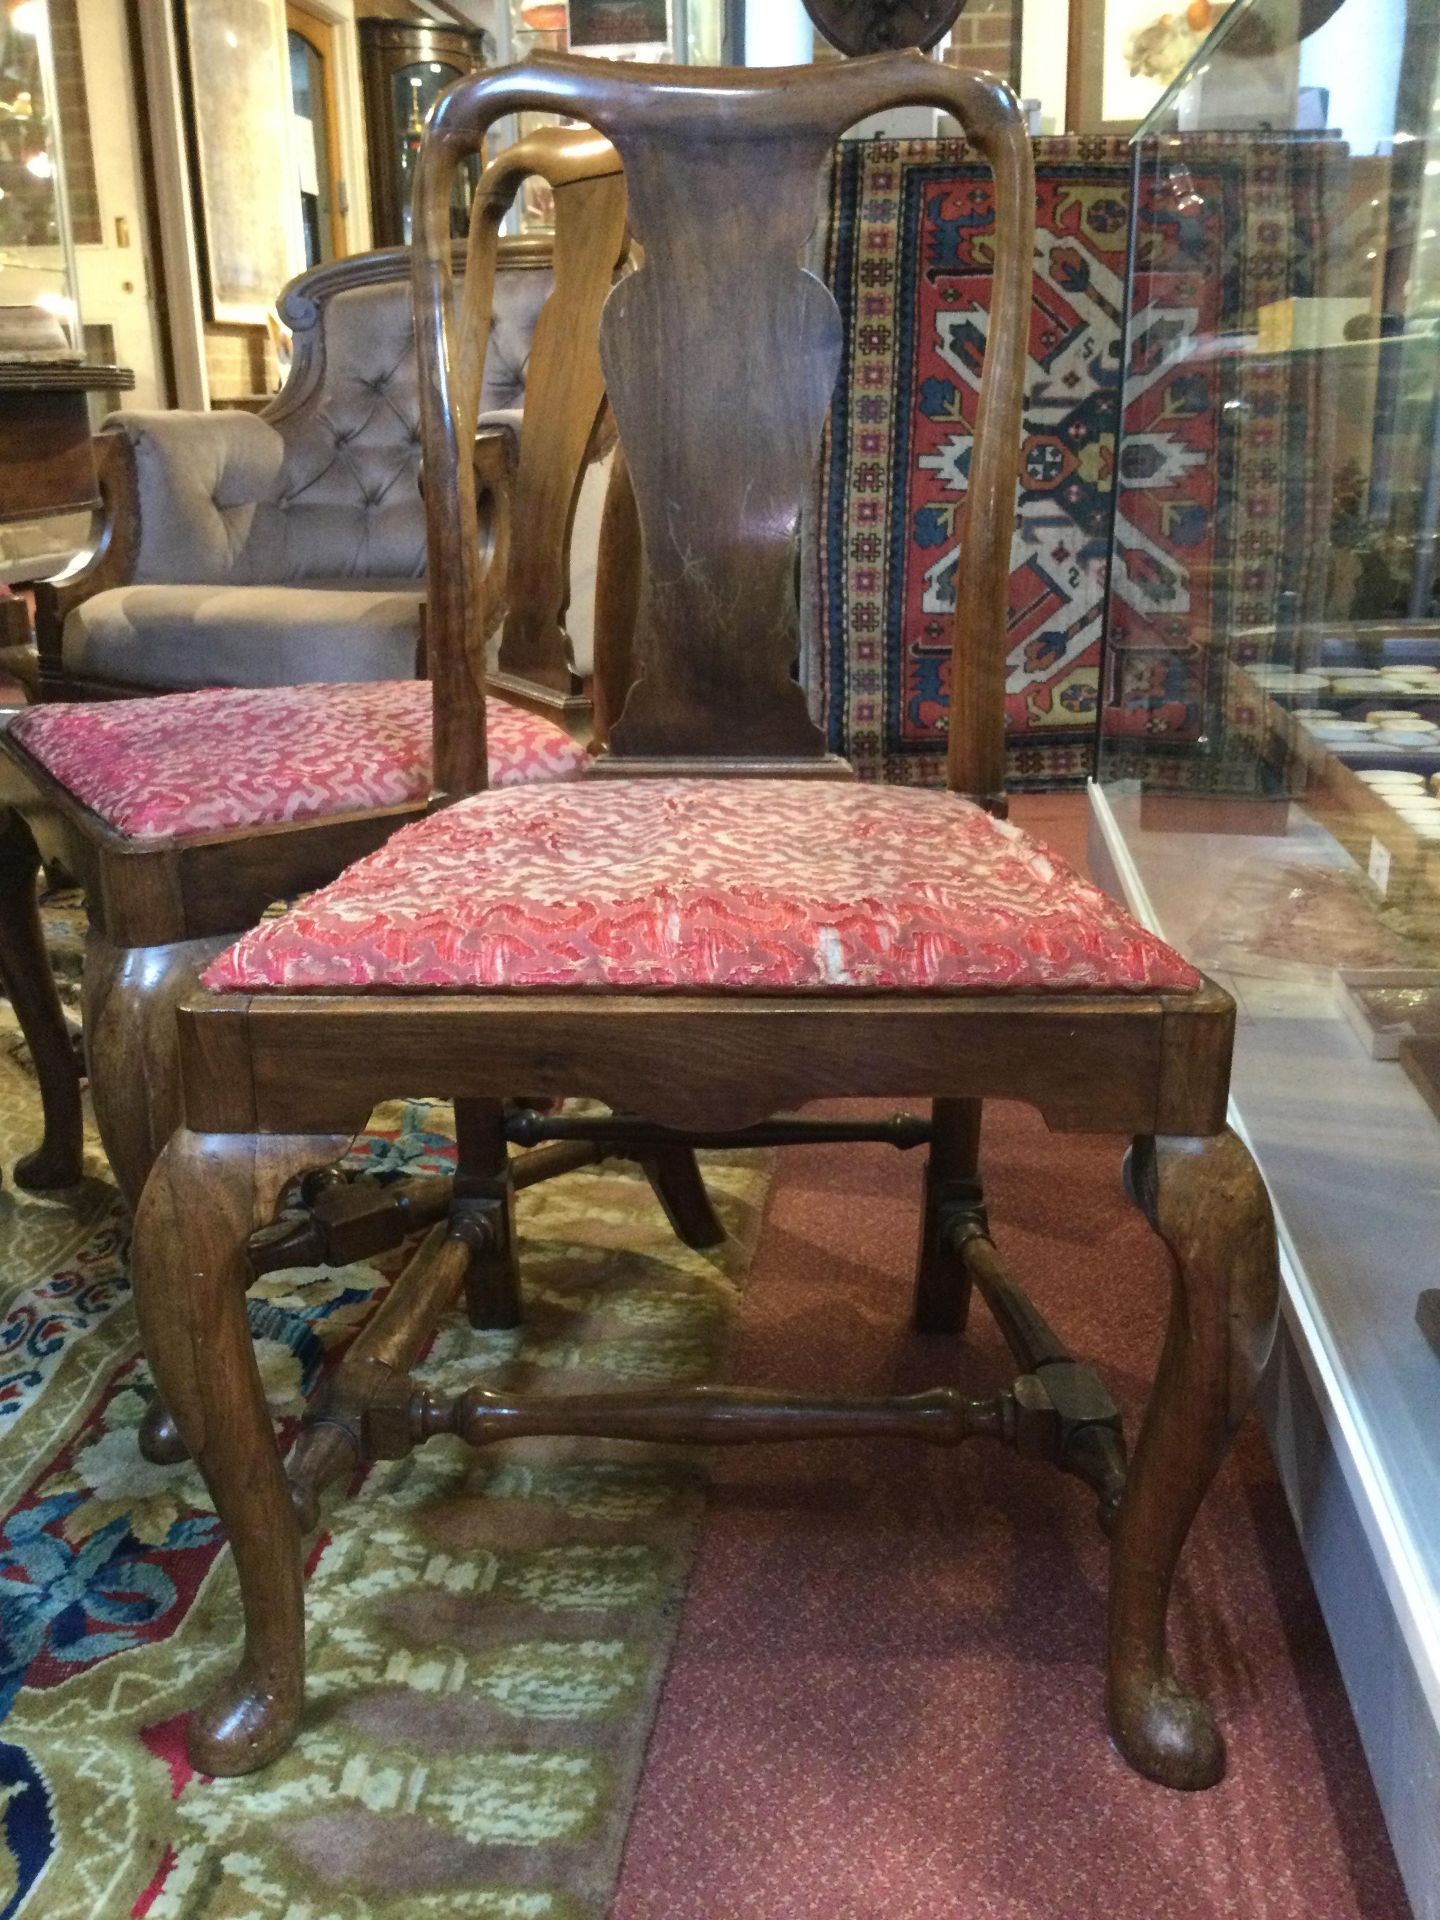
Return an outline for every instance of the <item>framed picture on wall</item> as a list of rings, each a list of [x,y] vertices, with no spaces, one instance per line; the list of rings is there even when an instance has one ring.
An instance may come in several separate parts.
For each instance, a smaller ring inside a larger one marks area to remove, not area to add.
[[[263,324],[274,299],[299,264],[298,234],[292,231],[292,211],[298,210],[289,137],[285,53],[279,30],[285,16],[267,0],[186,0],[184,14],[188,60],[188,109],[196,162],[202,253],[211,319],[220,323]]]
[[[1227,11],[1226,0],[1071,0],[1066,122],[1071,131],[1082,133],[1130,133],[1145,119]]]
[[[569,44],[575,50],[625,45],[668,43],[670,30],[668,0],[569,0]]]

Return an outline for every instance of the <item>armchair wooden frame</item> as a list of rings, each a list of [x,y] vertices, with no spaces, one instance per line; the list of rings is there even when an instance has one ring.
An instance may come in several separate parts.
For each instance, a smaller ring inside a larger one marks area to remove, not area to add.
[[[979,1434],[1051,1459],[1095,1486],[1113,1542],[1106,1698],[1113,1737],[1133,1767],[1170,1787],[1205,1787],[1223,1773],[1223,1742],[1208,1708],[1176,1678],[1165,1647],[1167,1602],[1185,1536],[1268,1354],[1277,1302],[1276,1241],[1263,1183],[1225,1118],[1234,1006],[1206,982],[1193,992],[1063,994],[571,992],[213,994],[180,1010],[184,1121],[155,1166],[139,1211],[135,1273],[143,1336],[157,1379],[202,1470],[234,1549],[245,1621],[244,1657],[190,1723],[195,1764],[220,1774],[260,1767],[294,1737],[303,1697],[302,1527],[332,1466],[316,1459],[343,1430],[347,1458],[397,1455],[443,1430],[477,1443],[536,1433],[708,1442],[900,1434],[949,1445]],[[820,70],[650,72],[552,54],[459,83],[436,107],[419,165],[415,270],[428,472],[452,508],[432,521],[432,666],[458,716],[473,577],[466,407],[478,342],[473,314],[455,316],[445,226],[453,170],[502,114],[536,110],[583,118],[621,151],[644,266],[610,296],[601,337],[608,389],[634,485],[620,480],[615,517],[641,528],[639,580],[633,679],[597,774],[834,772],[790,674],[795,626],[791,561],[802,490],[838,365],[839,326],[832,300],[797,262],[814,214],[817,170],[847,124],[900,102],[952,112],[994,171],[994,290],[970,484],[955,639],[950,787],[1003,809],[1003,655],[1034,193],[1022,117],[1006,87],[905,52]],[[915,1298],[918,1325],[958,1333],[978,1287],[1022,1363],[1014,1391],[979,1400],[954,1389],[856,1402],[721,1388],[538,1400],[474,1390],[444,1402],[419,1389],[405,1372],[438,1306],[458,1286],[518,1305],[507,1140],[581,1149],[595,1130],[565,1116],[505,1115],[505,1093],[595,1095],[618,1114],[604,1126],[639,1149],[866,1135],[929,1145]],[[1170,1334],[1129,1469],[1112,1408],[1006,1276],[986,1223],[979,1171],[982,1102],[993,1095],[1031,1102],[1054,1129],[1130,1133],[1135,1196],[1175,1257]],[[249,1276],[301,1251],[342,1254],[333,1192],[308,1197],[299,1170],[327,1159],[381,1098],[423,1084],[456,1096],[462,1151],[451,1193],[416,1195],[431,1233],[342,1370],[344,1393],[302,1437],[287,1474],[275,1446],[246,1331],[243,1298]],[[859,1130],[789,1116],[784,1109],[835,1094],[929,1098],[930,1118]],[[484,739],[447,729],[440,784],[453,797],[484,788]],[[484,285],[471,261],[465,299]]]
[[[115,1176],[133,1208],[151,1163],[178,1119],[172,1010],[210,957],[276,900],[316,888],[426,810],[426,802],[274,825],[142,842],[125,837],[74,797],[11,736],[3,744],[9,806],[0,810],[0,969],[36,1063],[44,1111],[44,1141],[15,1167],[18,1184],[36,1191],[73,1185],[81,1169],[80,1075],[43,944],[34,891],[42,859],[57,860],[85,891],[90,924],[84,964],[83,1019],[97,1125]],[[565,650],[569,536],[586,457],[603,409],[603,381],[593,343],[596,318],[628,245],[623,174],[613,149],[587,132],[543,128],[491,163],[476,195],[474,218],[495,232],[525,177],[541,174],[557,191],[557,234],[533,264],[554,267],[554,287],[532,342],[533,402],[517,474],[512,435],[500,428],[473,436],[469,467],[475,500],[466,647],[479,676],[436,684],[437,725],[479,731],[486,645],[499,627],[503,697],[563,722],[578,704]],[[293,313],[303,347],[274,413],[302,406],[318,373],[313,308]],[[115,512],[111,492],[110,537],[87,575],[54,592],[58,617],[112,559],[134,512]],[[345,285],[395,275],[398,250],[332,268]],[[100,435],[107,488],[134,486],[117,437]],[[446,702],[466,700],[469,717],[442,716]]]

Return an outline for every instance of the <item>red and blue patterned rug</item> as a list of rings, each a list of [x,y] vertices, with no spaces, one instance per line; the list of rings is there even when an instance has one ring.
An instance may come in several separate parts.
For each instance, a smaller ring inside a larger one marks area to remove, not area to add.
[[[533,1440],[473,1454],[447,1439],[368,1472],[328,1509],[307,1564],[308,1705],[295,1747],[261,1774],[233,1782],[196,1776],[184,1755],[184,1712],[236,1657],[239,1615],[232,1563],[202,1481],[190,1466],[152,1467],[136,1446],[148,1388],[128,1284],[129,1222],[91,1135],[83,1184],[49,1199],[0,1189],[0,1920],[598,1920],[609,1907],[625,1830],[703,1510],[703,1471],[673,1450]],[[758,1230],[769,1157],[748,1152],[707,1157],[706,1180],[731,1236],[715,1254],[680,1247],[635,1167],[606,1162],[520,1195],[528,1325],[516,1334],[476,1334],[451,1315],[423,1363],[426,1378],[447,1393],[474,1378],[542,1394],[713,1378]],[[340,1353],[395,1271],[394,1255],[381,1265],[269,1275],[250,1291],[251,1328],[282,1445],[294,1434],[303,1396]],[[454,1164],[450,1109],[415,1101],[380,1110],[354,1152],[375,1177]],[[0,1000],[0,1159],[35,1144],[39,1104],[8,1006]]]
[[[1328,498],[1310,427],[1320,401],[1284,358],[1216,352],[1214,346],[1254,332],[1259,307],[1313,290],[1323,229],[1324,146],[1253,137],[1188,140],[1177,157],[1155,154],[1141,172],[1135,295],[1125,347],[1125,279],[1133,156],[1124,140],[1063,136],[1036,140],[1037,233],[1017,529],[1012,556],[1006,686],[1012,788],[1076,786],[1092,773],[1101,708],[1107,737],[1175,753],[1178,778],[1188,779],[1196,746],[1220,736],[1231,634],[1299,603],[1307,541]],[[865,777],[921,784],[943,781],[954,585],[993,266],[993,207],[988,170],[958,141],[848,142],[836,162],[825,267],[845,319],[846,357],[824,449],[816,643],[808,664],[833,747]],[[1117,473],[1123,350],[1125,434]]]
[[[836,162],[826,269],[846,323],[846,360],[825,446],[822,513],[826,566],[820,587],[821,683],[830,743],[866,777],[920,784],[943,782],[955,572],[990,292],[993,210],[989,173],[963,141],[847,142]],[[1011,785],[1020,788],[1077,784],[1092,771],[1112,499],[1129,195],[1129,153],[1123,140],[1059,138],[1037,141],[1037,252],[1025,406],[1020,515],[1012,562],[1007,687]]]

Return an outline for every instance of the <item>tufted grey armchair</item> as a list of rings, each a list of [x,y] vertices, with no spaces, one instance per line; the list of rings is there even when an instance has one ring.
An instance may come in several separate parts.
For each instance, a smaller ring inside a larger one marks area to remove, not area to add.
[[[278,311],[295,336],[293,365],[284,389],[261,413],[117,412],[97,439],[104,507],[96,545],[72,569],[37,592],[37,664],[42,698],[74,698],[202,687],[404,678],[416,673],[425,569],[425,511],[419,488],[419,420],[408,250],[386,249],[323,265],[296,278],[281,295]],[[544,243],[521,241],[504,245],[483,382],[481,423],[520,431],[532,334],[554,280]],[[604,482],[597,471],[582,487],[575,527],[565,675],[588,674],[595,549]]]

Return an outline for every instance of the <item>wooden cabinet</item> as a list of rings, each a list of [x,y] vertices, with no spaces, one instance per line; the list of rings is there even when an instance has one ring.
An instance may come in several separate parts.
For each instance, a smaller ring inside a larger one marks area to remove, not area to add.
[[[410,202],[414,169],[425,117],[437,96],[466,72],[484,64],[482,34],[453,27],[431,27],[385,18],[363,18],[356,21],[360,41],[367,130],[367,147],[374,245],[407,245],[410,239]],[[481,167],[475,159],[458,179],[452,220],[457,239],[467,234],[470,198]]]

